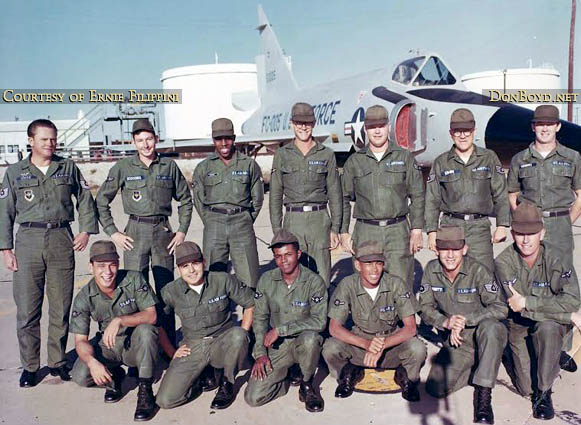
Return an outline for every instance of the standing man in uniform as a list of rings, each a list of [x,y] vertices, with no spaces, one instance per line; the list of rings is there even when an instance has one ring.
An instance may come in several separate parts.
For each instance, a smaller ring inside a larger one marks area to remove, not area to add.
[[[73,295],[75,262],[74,251],[82,251],[86,248],[90,234],[98,233],[97,213],[89,187],[74,162],[55,155],[57,138],[57,128],[50,120],[41,119],[31,122],[27,131],[31,152],[30,156],[9,167],[6,171],[0,194],[0,246],[7,269],[13,272],[13,286],[14,298],[17,308],[17,333],[23,370],[20,380],[20,387],[31,387],[37,384],[37,372],[40,367],[40,323],[45,285],[49,304],[49,319],[47,348],[50,373],[64,380],[70,380],[65,356],[68,333],[70,309]],[[77,202],[79,232],[74,238],[69,223],[74,220],[73,195]],[[20,225],[14,244],[13,231],[15,222]]]
[[[572,313],[577,312],[580,306],[580,291],[575,270],[563,264],[563,260],[553,251],[547,249],[542,240],[545,233],[541,211],[533,204],[527,201],[522,201],[513,212],[512,233],[515,243],[504,250],[495,260],[497,278],[504,290],[510,310],[508,320],[508,339],[513,361],[515,386],[523,396],[533,395],[533,416],[538,419],[551,419],[555,415],[551,398],[552,386],[559,372],[559,356],[567,333],[571,328]]]
[[[420,290],[421,318],[428,324],[437,328],[445,338],[443,346],[434,361],[426,383],[426,392],[440,399],[470,383],[475,387],[474,422],[493,424],[494,418],[491,401],[492,392],[497,376],[504,348],[507,342],[507,330],[501,321],[507,317],[507,309],[491,271],[481,263],[466,255],[470,248],[467,244],[462,227],[441,227],[436,234],[436,246],[438,258],[430,261],[424,271]]]
[[[291,124],[295,137],[293,141],[278,149],[274,156],[270,184],[270,193],[269,204],[271,225],[274,234],[282,227],[297,236],[303,257],[301,261],[304,265],[319,273],[328,287],[330,283],[331,262],[330,251],[339,245],[339,234],[342,222],[342,194],[340,180],[333,151],[313,139],[312,135],[316,120],[312,106],[305,103],[297,103],[292,107]],[[284,221],[282,211],[283,203],[285,208]],[[329,203],[330,219],[326,208]]]
[[[139,119],[134,122],[132,132],[134,144],[137,151],[135,156],[119,160],[110,170],[107,178],[97,194],[96,202],[99,213],[99,220],[105,232],[124,252],[124,267],[129,270],[142,271],[147,281],[149,277],[149,265],[151,261],[156,293],[159,294],[162,288],[174,279],[173,266],[173,254],[175,247],[184,241],[190,223],[193,208],[190,190],[184,177],[174,160],[159,156],[155,149],[158,138],[152,125],[147,119]],[[120,189],[124,212],[130,216],[124,232],[119,231],[113,220],[110,205]],[[161,304],[157,307],[161,323],[171,341],[175,341],[175,316],[163,313]],[[172,212],[172,199],[178,200],[179,229],[173,234],[168,218]]]
[[[162,290],[162,295],[167,308],[173,309],[180,318],[184,337],[180,346],[177,350],[171,345],[163,346],[165,352],[172,360],[163,378],[157,397],[157,402],[160,407],[167,409],[176,407],[192,399],[199,393],[196,381],[205,367],[209,364],[218,369],[224,369],[224,375],[221,379],[220,388],[211,404],[212,409],[224,409],[230,406],[234,400],[234,382],[239,369],[247,356],[249,341],[248,333],[252,324],[254,299],[252,290],[233,276],[223,272],[204,272],[204,258],[198,245],[192,242],[185,242],[176,247],[176,260],[180,277]],[[230,299],[245,308],[241,327],[234,326],[231,318]]]
[[[299,389],[299,398],[308,412],[321,412],[324,407],[324,401],[313,385],[313,379],[320,357],[323,342],[323,338],[320,334],[326,326],[327,302],[327,288],[322,278],[299,263],[301,253],[298,240],[293,234],[284,229],[280,229],[275,234],[269,247],[273,252],[277,268],[264,273],[260,278],[255,294],[254,331],[256,339],[253,354],[255,361],[245,393],[245,400],[251,406],[260,406],[288,393],[290,381],[286,374],[291,366],[298,363],[303,376]]]
[[[343,249],[353,253],[352,243],[356,246],[362,241],[377,240],[382,247],[389,273],[402,278],[411,292],[413,285],[413,254],[422,248],[422,230],[424,223],[424,188],[421,170],[411,153],[388,140],[390,129],[387,110],[382,106],[376,105],[367,109],[365,116],[365,128],[369,143],[367,147],[350,156],[343,168],[342,186],[343,196],[343,216],[341,234]],[[357,220],[352,242],[349,227],[351,216],[351,201],[355,201],[354,216]]]
[[[415,313],[419,310],[416,299],[406,283],[400,277],[383,272],[385,259],[382,243],[375,241],[363,241],[357,246],[355,265],[357,273],[343,279],[335,290],[329,303],[330,333],[332,338],[326,340],[323,349],[323,354],[331,375],[338,379],[338,385],[335,393],[336,397],[345,398],[352,395],[356,382],[363,376],[362,370],[357,366],[389,368],[396,368],[395,380],[402,389],[402,397],[411,402],[419,401],[420,370],[427,356],[426,346],[416,337],[416,324]],[[350,314],[354,325],[353,331],[348,330],[345,325]],[[403,328],[398,327],[398,321],[403,321]]]
[[[134,417],[134,421],[149,421],[158,410],[152,393],[153,371],[158,353],[158,335],[156,326],[156,298],[146,280],[140,272],[119,270],[119,257],[114,244],[110,241],[97,241],[91,246],[89,267],[93,276],[90,282],[82,288],[75,298],[72,312],[71,331],[74,335],[78,357],[71,373],[73,381],[84,388],[95,385],[107,387],[104,397],[104,403],[118,402],[122,397],[121,384],[125,374],[120,365],[124,364],[138,369],[139,384],[137,405]],[[95,340],[89,341],[91,318],[98,323],[99,331]]]
[[[450,151],[439,155],[434,162],[427,181],[426,195],[425,222],[430,249],[436,251],[436,231],[439,226],[458,226],[463,228],[471,257],[483,263],[492,272],[494,267],[492,243],[497,243],[505,240],[510,212],[504,170],[496,154],[491,150],[474,145],[475,131],[475,122],[473,114],[468,109],[460,108],[452,113],[450,123],[450,134],[454,144]],[[491,236],[489,216],[496,216],[496,228],[492,237]],[[443,213],[439,224],[440,213]]]
[[[535,140],[530,146],[513,157],[508,177],[508,189],[511,209],[515,210],[518,204],[525,200],[533,203],[542,211],[545,233],[544,242],[553,253],[553,257],[562,259],[564,267],[573,267],[573,241],[572,226],[581,214],[581,154],[560,144],[557,140],[556,136],[561,127],[558,109],[552,105],[542,105],[536,108],[532,124]]]
[[[212,121],[212,135],[215,152],[201,162],[195,169],[192,182],[195,207],[204,224],[203,243],[205,260],[210,271],[226,271],[229,254],[238,279],[250,287],[255,288],[258,281],[259,262],[255,235],[253,225],[262,207],[264,195],[264,189],[261,171],[256,161],[237,151],[234,145],[235,136],[232,122],[226,118],[220,118]]]

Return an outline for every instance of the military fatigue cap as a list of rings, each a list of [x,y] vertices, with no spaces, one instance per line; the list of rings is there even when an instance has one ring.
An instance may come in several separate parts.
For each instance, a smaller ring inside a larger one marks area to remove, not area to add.
[[[459,129],[475,129],[475,120],[473,115],[471,111],[465,108],[459,108],[454,111],[451,116],[450,121],[450,130]]]
[[[233,124],[231,120],[227,118],[218,118],[212,122],[211,126],[212,130],[212,138],[214,139],[222,137],[234,137],[234,131]]]
[[[291,120],[294,122],[304,122],[313,123],[316,121],[313,108],[310,104],[299,102],[293,105],[291,113]]]
[[[540,105],[535,109],[534,116],[532,121],[533,123],[538,122],[559,122],[559,112],[558,108],[553,105]]]
[[[380,126],[387,125],[389,119],[388,115],[388,111],[383,106],[379,105],[375,105],[370,107],[366,110],[365,115],[364,122],[365,126]]]
[[[111,241],[101,240],[93,243],[90,249],[90,262],[101,261],[115,261],[119,259],[119,256],[116,249],[115,244]]]
[[[376,241],[363,241],[357,245],[356,250],[356,259],[361,262],[367,262],[378,261],[385,262],[384,252],[382,246]]]
[[[437,230],[436,237],[436,247],[439,249],[452,249],[457,250],[463,248],[465,244],[465,237],[463,228],[456,226],[448,226],[446,227],[442,227]]]
[[[151,133],[156,134],[153,126],[148,119],[137,119],[133,124],[132,131],[132,135],[134,135],[139,132],[142,131],[147,131]]]
[[[294,244],[298,244],[298,240],[294,234],[285,229],[279,229],[274,235],[270,245],[269,244],[269,249],[271,249],[281,246],[279,245]]]
[[[525,234],[534,234],[540,232],[543,228],[543,223],[540,210],[533,204],[525,201],[519,204],[512,214],[512,228],[516,233]]]
[[[186,241],[176,247],[175,251],[176,261],[176,265],[180,266],[187,263],[194,262],[200,262],[203,260],[203,256],[202,251],[199,246],[195,243],[190,241]]]

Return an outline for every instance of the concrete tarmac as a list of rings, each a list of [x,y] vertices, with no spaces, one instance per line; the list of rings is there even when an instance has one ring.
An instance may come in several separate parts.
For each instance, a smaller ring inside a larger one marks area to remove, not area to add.
[[[428,348],[428,360],[422,371],[421,402],[409,403],[401,398],[400,393],[375,395],[356,393],[348,399],[336,399],[334,395],[336,381],[330,377],[324,367],[320,368],[315,378],[325,402],[325,410],[321,413],[308,413],[298,399],[298,389],[292,387],[286,396],[260,408],[251,408],[244,402],[243,393],[249,374],[248,370],[241,371],[236,381],[237,399],[231,407],[220,412],[209,408],[215,392],[205,393],[192,402],[172,410],[160,410],[151,424],[194,424],[198,425],[249,424],[255,425],[270,424],[279,420],[292,424],[390,424],[447,425],[472,423],[473,407],[473,387],[467,387],[442,400],[434,399],[425,393],[423,383],[427,377],[431,362],[438,349],[434,343],[426,341]],[[21,372],[15,326],[15,307],[12,295],[12,275],[2,266],[0,270],[0,397],[0,424],[36,424],[51,425],[84,424],[122,424],[132,422],[136,401],[136,379],[127,377],[123,386],[126,396],[117,404],[103,404],[104,389],[82,388],[71,382],[65,382],[49,375],[46,366],[41,371],[44,378],[35,388],[19,389],[18,380]],[[544,423],[532,417],[531,402],[517,394],[502,365],[492,397],[496,424],[518,425]],[[561,372],[553,387],[553,399],[556,415],[551,424],[581,425],[581,371],[571,373]],[[274,267],[267,245],[272,236],[269,220],[267,195],[265,205],[255,225],[261,268],[265,270]],[[89,281],[88,250],[76,255],[75,293]],[[335,284],[343,277],[352,273],[350,255],[333,252],[333,280]],[[195,213],[186,239],[202,244],[202,224]],[[422,267],[436,255],[424,248],[416,257],[416,282],[421,275]],[[111,210],[119,228],[123,228],[127,218],[123,215],[120,198],[116,197]],[[46,365],[47,302],[43,309],[41,364]],[[575,268],[581,272],[581,227],[575,227]],[[513,241],[509,240],[494,247],[496,255]],[[71,361],[76,357],[71,336],[68,346]],[[91,238],[90,243],[107,237],[102,233]],[[173,228],[178,228],[175,211],[171,221]],[[576,358],[581,367],[581,353],[577,353]],[[576,345],[580,346],[579,335],[576,335]],[[160,381],[153,385],[156,393]],[[92,331],[97,327],[93,322]]]

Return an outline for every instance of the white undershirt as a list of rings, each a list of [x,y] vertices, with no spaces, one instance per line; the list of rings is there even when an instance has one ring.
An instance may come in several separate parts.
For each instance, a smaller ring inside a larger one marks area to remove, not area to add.
[[[550,155],[551,151],[546,151],[548,152],[537,152],[544,158],[546,158],[548,155],[549,153]]]
[[[385,151],[377,152],[371,151],[375,157],[376,157],[377,161],[380,161],[384,155],[386,151],[384,150]]]
[[[49,167],[51,166],[49,165],[45,166],[37,166],[38,170],[39,169],[45,176],[47,172]]]
[[[379,287],[379,284],[378,286],[372,289],[365,287],[363,287],[368,294],[369,294],[373,301],[376,299]]]
[[[188,285],[190,289],[194,290],[195,291],[199,294],[201,294],[202,288],[203,288],[203,284],[199,285]]]

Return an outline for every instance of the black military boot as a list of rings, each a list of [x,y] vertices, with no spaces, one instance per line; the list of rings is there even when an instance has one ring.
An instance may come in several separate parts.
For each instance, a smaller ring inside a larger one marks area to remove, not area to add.
[[[494,416],[491,403],[491,395],[492,389],[475,385],[474,398],[474,423],[494,424]]]
[[[290,385],[295,387],[300,385],[303,380],[303,374],[298,364],[293,364],[289,369],[289,371]]]
[[[533,415],[535,419],[549,420],[554,417],[554,410],[551,395],[552,391],[551,389],[544,391],[538,391],[533,398]]]
[[[348,362],[342,369],[338,381],[338,385],[335,392],[335,397],[340,398],[346,398],[352,395],[356,384],[364,378],[364,372],[363,368],[355,366]]]
[[[107,386],[104,396],[104,403],[114,403],[120,401],[123,395],[121,388],[125,375],[125,371],[120,367],[110,369],[113,381],[112,386]]]
[[[220,410],[221,409],[225,409],[231,405],[235,399],[234,394],[234,386],[227,379],[223,377],[219,388],[211,404],[211,408]]]
[[[209,364],[203,371],[200,377],[200,381],[202,389],[205,392],[212,391],[218,388],[219,382],[222,375],[222,370],[215,369]]]
[[[55,368],[49,368],[49,373],[50,371],[51,376],[58,376],[60,377],[62,381],[71,381],[70,370],[67,365],[62,365],[62,366]]]
[[[38,382],[37,371],[32,372],[28,371],[24,368],[19,381],[19,386],[23,388],[28,388],[36,386]]]
[[[416,402],[420,400],[419,386],[419,382],[410,381],[408,377],[405,369],[401,366],[396,368],[394,379],[396,383],[401,387],[402,391],[402,398],[408,401],[412,402]]]
[[[299,400],[305,403],[305,407],[307,411],[312,412],[320,412],[324,410],[324,401],[320,395],[316,392],[313,386],[312,378],[308,381],[301,381],[299,389]]]
[[[570,356],[564,351],[562,351],[560,355],[559,364],[560,368],[568,372],[573,372],[577,371],[577,365],[574,359]]]
[[[153,418],[157,411],[158,407],[155,402],[152,387],[152,383],[153,379],[149,378],[148,379],[140,378],[139,380],[137,404],[134,416],[134,421],[148,421]]]

